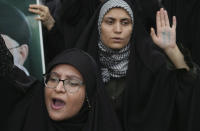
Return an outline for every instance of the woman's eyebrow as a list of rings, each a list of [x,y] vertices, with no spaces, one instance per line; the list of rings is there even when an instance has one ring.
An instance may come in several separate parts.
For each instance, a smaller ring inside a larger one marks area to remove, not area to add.
[[[60,76],[60,74],[56,72],[50,72],[58,76]]]
[[[114,20],[115,20],[115,18],[108,16],[103,19],[105,20],[109,20],[107,19]]]
[[[74,78],[72,79],[82,80],[81,77],[75,74],[76,75],[72,74],[69,74],[71,75],[66,75],[63,77],[67,78],[71,78],[69,79]],[[57,72],[50,72],[53,73],[59,77],[62,77],[60,76],[62,75]]]
[[[72,79],[81,80],[82,82],[82,80],[79,76],[73,75],[67,75],[64,77]]]
[[[104,20],[105,19],[109,19],[114,20],[117,19],[111,16],[105,16]],[[127,17],[123,17],[119,19],[123,20],[131,20],[131,18]]]
[[[121,20],[130,20],[132,19],[128,17],[125,17],[121,18]]]

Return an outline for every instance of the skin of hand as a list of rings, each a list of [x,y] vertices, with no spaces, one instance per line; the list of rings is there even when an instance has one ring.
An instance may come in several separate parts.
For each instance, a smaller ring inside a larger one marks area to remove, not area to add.
[[[151,32],[150,34],[154,43],[159,47],[164,50],[164,51],[176,67],[177,68],[184,68],[188,70],[189,70],[189,68],[187,64],[185,63],[183,54],[181,52],[178,47],[176,43],[176,18],[174,15],[173,18],[172,26],[170,26],[169,20],[168,16],[167,11],[162,8],[157,12],[156,17],[157,34],[156,34],[154,29],[152,28],[151,27]]]
[[[31,4],[30,6],[29,4],[29,9],[28,9],[29,11],[38,15],[40,15],[34,19],[42,21],[42,24],[50,31],[53,27],[55,23],[55,21],[51,14],[50,13],[49,8],[46,6],[45,5]]]

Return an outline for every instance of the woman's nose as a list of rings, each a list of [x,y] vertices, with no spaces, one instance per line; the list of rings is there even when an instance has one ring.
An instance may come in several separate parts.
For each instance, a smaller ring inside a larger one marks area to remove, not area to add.
[[[122,27],[120,23],[118,21],[116,24],[115,22],[114,28],[114,32],[117,33],[121,33],[122,31]]]
[[[55,89],[57,93],[58,92],[65,92],[64,82],[63,81],[59,81],[59,82]]]

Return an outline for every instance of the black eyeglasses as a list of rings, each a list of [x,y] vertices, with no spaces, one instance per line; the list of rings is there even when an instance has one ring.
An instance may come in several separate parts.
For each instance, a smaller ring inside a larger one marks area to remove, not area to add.
[[[17,46],[9,48],[8,49],[10,50],[15,49],[20,47],[20,45],[17,45]]]
[[[81,80],[75,79],[67,79],[63,80],[59,79],[59,78],[56,73],[50,73],[43,75],[44,79],[44,83],[47,88],[56,88],[61,80],[63,82],[63,86],[65,90],[66,91],[70,93],[74,93],[78,91],[80,87],[84,85],[84,84]]]

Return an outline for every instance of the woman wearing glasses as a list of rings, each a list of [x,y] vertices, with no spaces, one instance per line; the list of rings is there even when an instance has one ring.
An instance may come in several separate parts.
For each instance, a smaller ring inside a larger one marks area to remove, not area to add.
[[[1,64],[0,67],[1,75],[0,73],[1,92],[0,96],[6,95],[6,97],[1,97],[3,108],[2,107],[1,119],[5,120],[3,124],[6,131],[82,131],[109,131],[113,130],[117,131],[121,129],[117,119],[113,111],[112,110],[107,98],[104,93],[104,91],[101,87],[101,82],[98,76],[97,66],[94,61],[89,55],[82,51],[77,49],[73,49],[67,50],[54,58],[47,68],[47,72],[44,76],[44,85],[34,79],[34,78],[26,76],[21,70],[14,66],[12,61],[13,57],[12,56],[6,47],[2,37],[0,37],[0,60]]]

